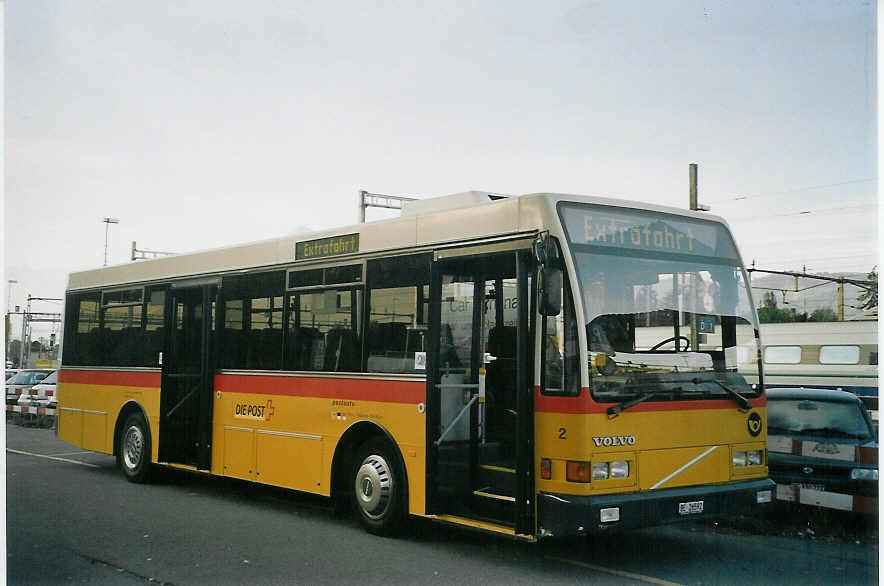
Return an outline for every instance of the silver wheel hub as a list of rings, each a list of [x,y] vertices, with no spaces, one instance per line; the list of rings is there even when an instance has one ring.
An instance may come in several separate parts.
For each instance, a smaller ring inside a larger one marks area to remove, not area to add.
[[[393,478],[388,464],[380,455],[370,455],[364,459],[357,472],[355,482],[356,501],[364,514],[373,519],[380,518],[386,511],[389,504],[393,486]]]
[[[125,432],[123,444],[123,459],[127,469],[134,470],[138,468],[144,456],[144,437],[141,429],[136,426],[131,426]]]

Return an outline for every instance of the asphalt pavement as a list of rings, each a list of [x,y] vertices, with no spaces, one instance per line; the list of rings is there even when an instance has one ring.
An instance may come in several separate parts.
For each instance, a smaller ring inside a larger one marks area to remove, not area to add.
[[[201,474],[166,470],[150,485],[128,484],[110,456],[85,452],[56,438],[51,430],[6,425],[7,512],[7,575],[9,584],[354,584],[575,584],[875,584],[878,579],[878,543],[837,542],[746,533],[704,522],[601,535],[590,539],[546,540],[536,544],[522,543],[416,519],[404,536],[390,539],[368,535],[353,519],[336,517],[329,502],[323,498]]]

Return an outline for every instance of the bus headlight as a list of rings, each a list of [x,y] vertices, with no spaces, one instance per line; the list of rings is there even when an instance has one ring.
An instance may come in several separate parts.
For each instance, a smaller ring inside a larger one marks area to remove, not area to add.
[[[610,472],[611,478],[625,478],[629,476],[629,461],[612,461],[610,467]]]
[[[736,468],[741,467],[745,467],[747,463],[747,452],[743,451],[733,451],[733,466]]]
[[[592,480],[604,480],[608,479],[609,475],[609,462],[596,462],[592,464]]]
[[[748,465],[751,466],[762,465],[762,450],[751,450],[747,452]]]

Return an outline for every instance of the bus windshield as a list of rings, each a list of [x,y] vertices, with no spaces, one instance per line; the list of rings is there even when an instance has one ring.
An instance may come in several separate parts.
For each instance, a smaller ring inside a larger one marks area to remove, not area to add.
[[[756,319],[745,275],[729,232],[718,223],[660,213],[599,206],[559,204],[579,283],[589,352],[590,388],[594,398],[601,402],[623,402],[653,393],[651,401],[726,398],[735,392],[748,397],[758,396],[759,388],[746,379],[758,379],[759,346]]]

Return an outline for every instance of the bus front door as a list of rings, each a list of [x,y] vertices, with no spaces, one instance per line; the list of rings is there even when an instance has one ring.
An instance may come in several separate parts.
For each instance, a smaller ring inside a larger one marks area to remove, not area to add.
[[[490,521],[513,527],[517,533],[533,534],[532,405],[529,353],[530,280],[531,258],[526,252],[511,252],[437,260],[434,264],[431,297],[428,392],[428,481],[427,492],[428,512]]]
[[[172,287],[167,297],[165,322],[168,328],[166,333],[161,388],[158,456],[160,462],[184,464],[206,471],[211,467],[211,419],[214,367],[212,363],[215,305],[217,288],[216,284],[195,284],[190,286]]]

